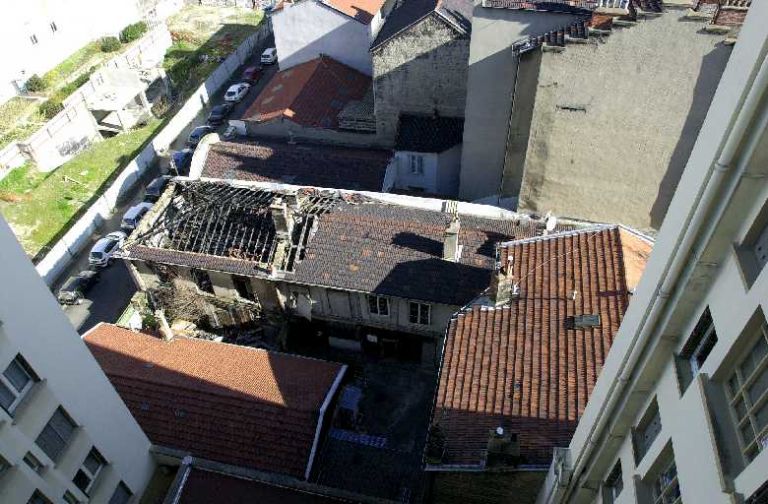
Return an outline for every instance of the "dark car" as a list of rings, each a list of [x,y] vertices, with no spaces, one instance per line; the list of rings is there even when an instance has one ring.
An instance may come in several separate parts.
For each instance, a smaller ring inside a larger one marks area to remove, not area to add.
[[[246,68],[243,72],[241,76],[241,80],[247,81],[253,83],[257,82],[260,78],[262,74],[263,68],[260,64],[259,66],[254,66]]]
[[[205,125],[196,127],[189,135],[187,140],[187,144],[191,146],[195,146],[199,143],[203,136],[213,132],[213,127]]]
[[[207,121],[208,124],[214,126],[222,124],[228,116],[234,107],[234,104],[230,103],[224,103],[216,106],[212,109]]]
[[[67,305],[81,304],[86,293],[98,279],[99,271],[88,270],[80,272],[77,276],[73,276],[67,279],[58,292],[57,298],[60,304]]]
[[[171,156],[171,170],[175,172],[178,175],[186,175],[191,164],[193,154],[193,150],[188,148],[182,149],[184,150],[174,152]]]
[[[153,203],[157,201],[165,188],[168,184],[172,177],[168,176],[161,176],[156,178],[149,183],[146,188],[145,192],[145,196],[144,200]]]

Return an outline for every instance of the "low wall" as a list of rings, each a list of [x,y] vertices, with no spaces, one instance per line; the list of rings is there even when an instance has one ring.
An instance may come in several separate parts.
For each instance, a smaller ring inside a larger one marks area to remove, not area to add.
[[[270,23],[263,22],[257,32],[249,37],[220,65],[185,103],[161,131],[157,133],[150,143],[126,167],[103,194],[97,200],[36,265],[37,271],[48,285],[52,285],[74,258],[90,241],[91,236],[102,222],[106,219],[119,204],[122,197],[131,190],[142,176],[156,161],[159,153],[167,151],[172,143],[207,104],[210,98],[253,53],[255,49],[270,35]]]
[[[21,151],[16,143],[13,143],[0,150],[0,181],[12,170],[21,166],[26,162],[26,158]]]

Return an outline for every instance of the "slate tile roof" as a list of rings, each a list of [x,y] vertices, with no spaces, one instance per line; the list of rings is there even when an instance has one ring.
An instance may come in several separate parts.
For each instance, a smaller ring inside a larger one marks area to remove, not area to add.
[[[495,243],[509,239],[535,236],[539,231],[535,222],[524,223],[508,220],[494,220],[462,215],[459,242],[463,247],[459,263],[442,260],[444,232],[450,220],[449,214],[394,205],[372,203],[359,205],[339,204],[329,213],[321,216],[315,235],[307,247],[304,259],[296,267],[292,280],[296,282],[459,306],[464,305],[480,294],[488,287],[495,258]]]
[[[184,483],[177,503],[182,504],[209,504],[213,503],[232,504],[251,504],[255,502],[262,504],[308,504],[339,503],[347,501],[285,487],[273,485],[258,481],[241,478],[196,468],[192,468]]]
[[[462,143],[464,122],[463,118],[442,117],[438,116],[401,115],[400,118],[395,146],[395,150],[430,153],[440,153]]]
[[[215,461],[303,478],[314,439],[320,408],[335,380],[346,369],[339,364],[222,343],[178,337],[169,342],[144,334],[102,323],[87,333],[83,339],[148,437],[156,445],[188,451],[194,456]]]
[[[323,3],[343,14],[352,18],[366,25],[370,24],[374,17],[381,9],[387,0],[323,0]]]
[[[392,152],[388,150],[353,148],[302,143],[298,144],[268,140],[244,140],[229,142],[219,142],[211,145],[201,176],[209,178],[286,183],[322,187],[381,192],[387,167],[392,157]]]
[[[348,102],[363,99],[372,82],[370,77],[327,56],[321,56],[312,60],[281,71],[275,74],[243,116],[247,120],[262,122],[283,118],[303,126],[317,128],[334,129],[338,127],[338,115]]]
[[[567,446],[597,379],[630,300],[629,289],[637,285],[651,249],[649,241],[619,226],[602,226],[507,243],[501,250],[500,264],[509,264],[509,271],[520,285],[520,297],[501,307],[473,306],[462,311],[452,320],[448,329],[432,421],[440,426],[446,438],[446,453],[442,464],[483,467],[489,431],[499,426],[519,435],[521,454],[526,464],[549,465],[553,447]],[[574,329],[572,317],[590,314],[600,315],[599,327]]]
[[[405,0],[389,14],[371,46],[371,50],[375,50],[394,38],[407,29],[434,13],[438,14],[456,30],[458,36],[468,36],[471,31],[471,25],[474,6],[472,0]]]

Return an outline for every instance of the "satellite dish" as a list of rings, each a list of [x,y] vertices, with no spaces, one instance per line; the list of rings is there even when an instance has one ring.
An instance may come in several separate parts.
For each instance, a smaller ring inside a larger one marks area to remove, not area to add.
[[[545,227],[548,233],[549,232],[553,232],[557,225],[557,219],[555,216],[549,215],[546,220]]]

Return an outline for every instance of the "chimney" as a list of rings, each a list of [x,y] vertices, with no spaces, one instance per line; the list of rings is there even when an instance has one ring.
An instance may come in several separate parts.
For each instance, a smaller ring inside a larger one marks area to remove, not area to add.
[[[502,265],[493,270],[489,291],[489,296],[492,302],[497,306],[508,304],[513,299],[520,295],[520,288],[518,283],[514,281],[514,277],[511,273],[511,268],[507,265]]]
[[[287,239],[291,235],[293,228],[293,217],[290,212],[286,203],[282,197],[276,196],[270,205],[270,211],[273,220],[276,233],[279,239]]]
[[[457,215],[454,215],[444,232],[443,253],[443,259],[448,261],[457,262],[459,261],[461,253],[461,247],[459,244],[460,221]]]

